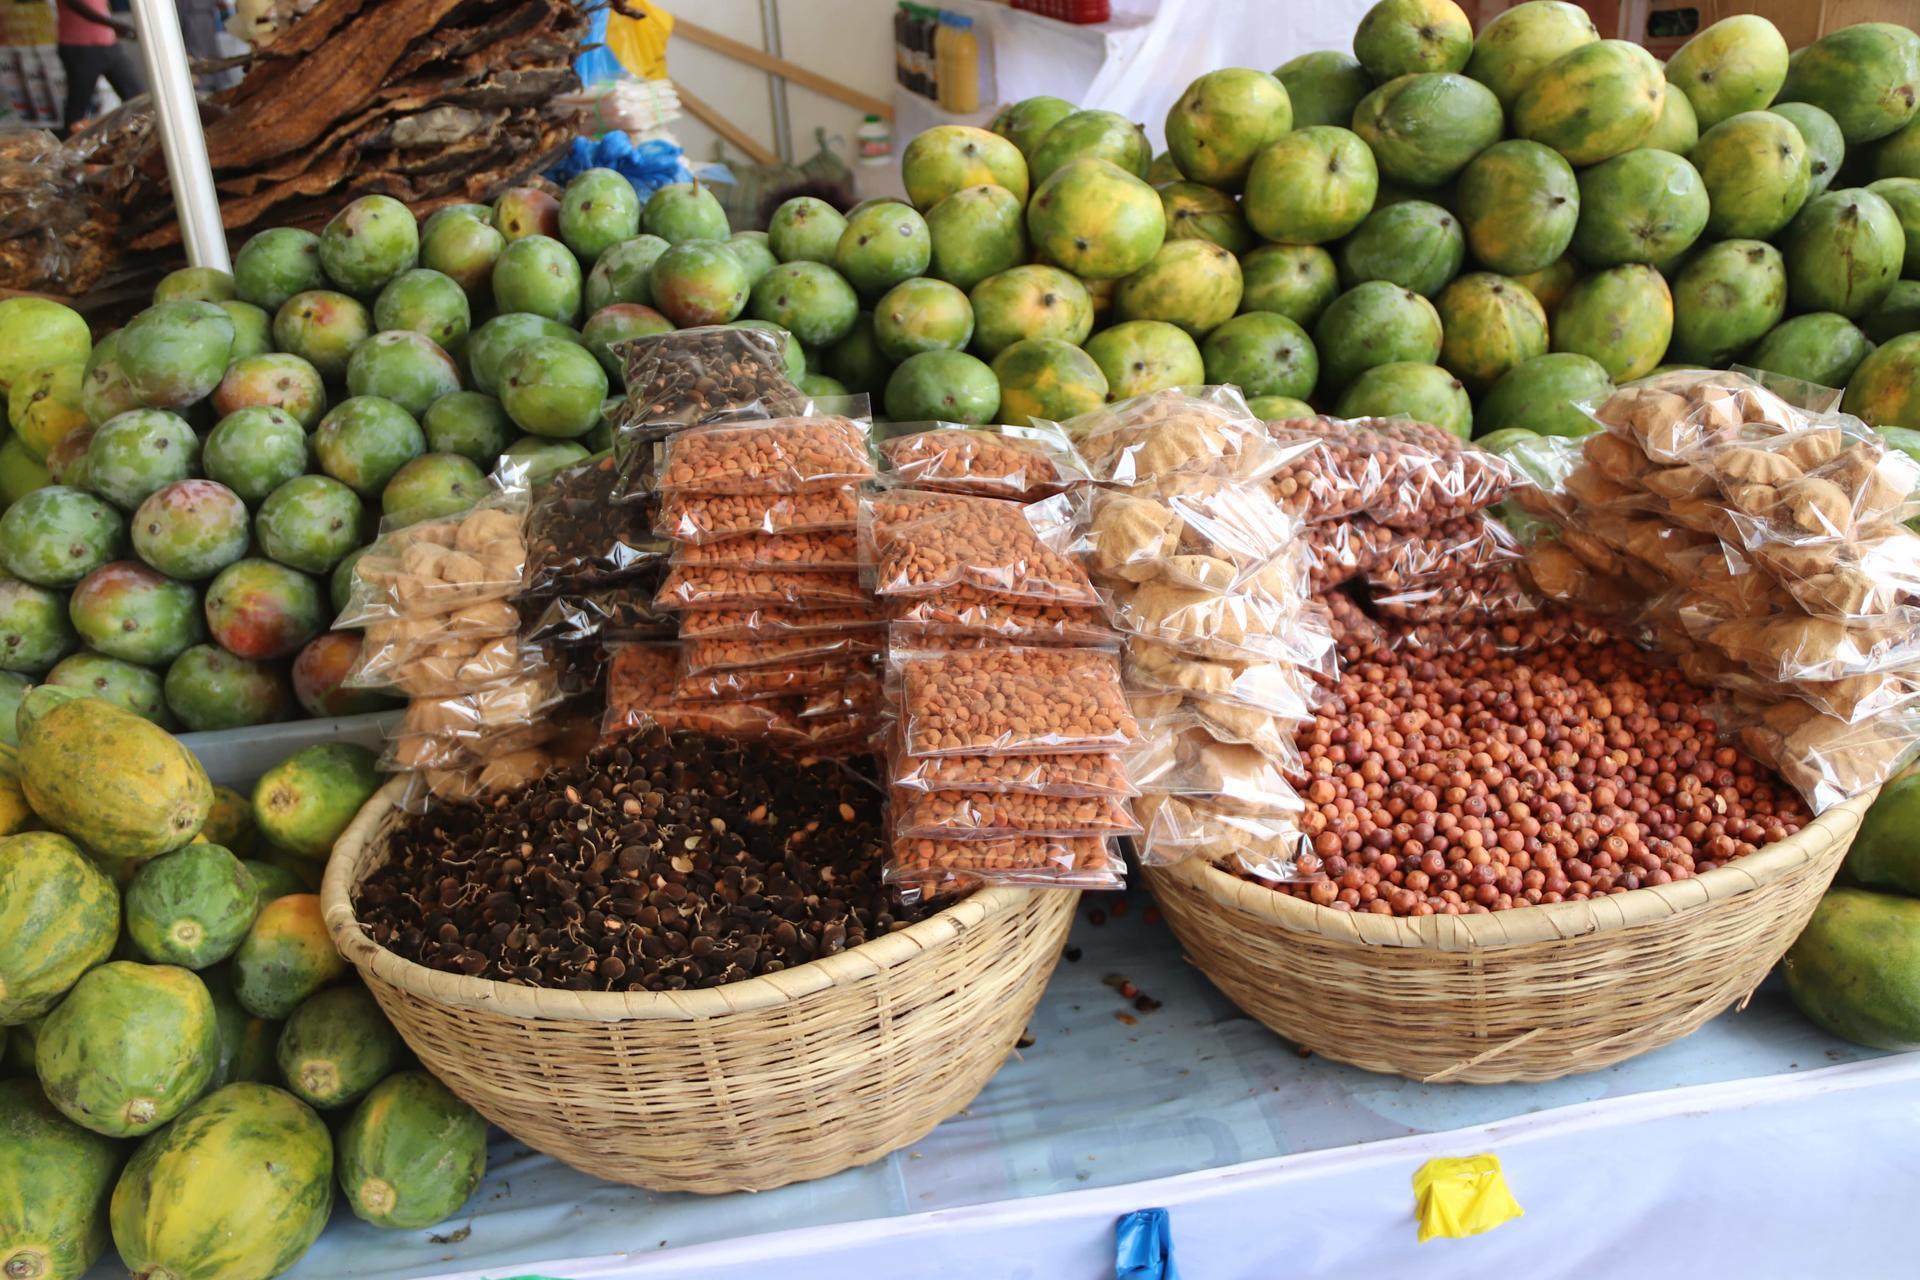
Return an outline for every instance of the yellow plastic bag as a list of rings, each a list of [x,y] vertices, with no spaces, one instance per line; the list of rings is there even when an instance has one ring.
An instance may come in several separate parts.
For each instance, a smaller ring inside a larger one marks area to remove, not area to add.
[[[1435,1237],[1464,1238],[1487,1231],[1523,1214],[1504,1178],[1497,1155],[1483,1154],[1464,1158],[1435,1158],[1424,1163],[1412,1177],[1419,1228],[1418,1240],[1422,1244]]]
[[[607,18],[606,47],[630,73],[641,79],[655,80],[668,78],[667,47],[674,21],[672,15],[649,0],[625,0],[622,7],[642,13],[644,17],[631,17],[616,8],[610,10]]]

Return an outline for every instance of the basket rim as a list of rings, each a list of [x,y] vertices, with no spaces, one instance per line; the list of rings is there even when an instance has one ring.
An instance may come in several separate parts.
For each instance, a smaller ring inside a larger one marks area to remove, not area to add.
[[[1202,858],[1147,869],[1150,873],[1180,882],[1212,901],[1287,932],[1316,936],[1332,942],[1462,953],[1534,945],[1669,921],[1710,904],[1766,886],[1817,859],[1833,843],[1850,839],[1878,793],[1877,789],[1830,808],[1792,836],[1735,861],[1688,879],[1583,901],[1571,901],[1479,915],[1404,917],[1334,910],[1230,875]]]
[[[338,839],[324,873],[320,896],[324,921],[336,948],[355,967],[402,991],[437,1004],[514,1018],[601,1022],[654,1020],[689,1021],[770,1010],[830,989],[881,976],[945,946],[998,918],[1020,911],[1039,890],[1008,887],[984,887],[926,919],[843,952],[775,973],[717,987],[674,992],[574,992],[525,986],[443,972],[406,960],[374,942],[354,914],[350,893],[364,875],[379,826],[395,808],[408,783],[403,774],[372,795]]]

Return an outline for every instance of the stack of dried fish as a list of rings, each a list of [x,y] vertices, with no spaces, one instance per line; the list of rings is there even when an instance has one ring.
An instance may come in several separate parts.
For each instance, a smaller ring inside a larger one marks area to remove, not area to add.
[[[570,0],[319,0],[255,53],[242,82],[202,104],[207,144],[226,223],[236,243],[254,230],[277,225],[319,226],[353,195],[390,194],[423,215],[444,203],[486,200],[516,179],[545,167],[563,151],[577,131],[578,111],[554,101],[579,86],[571,65],[588,30],[585,11]],[[110,117],[80,142],[91,149],[93,207],[111,235],[98,237],[131,252],[172,249],[180,240],[159,138],[145,105]],[[131,258],[125,264],[88,260],[64,279],[25,272],[26,286],[78,297],[137,266]]]

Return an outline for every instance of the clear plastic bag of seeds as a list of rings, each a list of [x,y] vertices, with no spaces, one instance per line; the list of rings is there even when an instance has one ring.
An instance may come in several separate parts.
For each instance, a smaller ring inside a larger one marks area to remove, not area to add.
[[[794,707],[791,700],[676,701],[674,697],[681,679],[681,661],[677,644],[629,644],[610,646],[602,736],[608,738],[657,726],[667,731],[683,729],[715,736],[750,739],[764,738],[793,719]]]
[[[1123,692],[1118,654],[1111,650],[997,646],[934,652],[893,650],[889,655],[890,684],[898,683],[902,745],[908,755],[1018,754],[1105,751],[1129,747],[1139,740],[1139,730]]]
[[[868,424],[845,417],[786,417],[734,423],[711,423],[676,432],[662,443],[656,486],[661,493],[683,492],[715,494],[788,494],[860,483],[876,475]]]
[[[777,495],[728,495],[679,493],[664,495],[652,530],[660,536],[684,543],[708,543],[755,534],[780,535],[851,529],[859,522],[858,490],[851,486]]]
[[[1387,642],[1386,631],[1380,622],[1367,613],[1353,597],[1338,589],[1315,594],[1312,599],[1328,612],[1332,632],[1343,661],[1352,661],[1362,654],[1383,650]]]
[[[1543,602],[1522,575],[1516,563],[1483,568],[1406,585],[1390,591],[1371,592],[1371,603],[1383,618],[1398,621],[1422,621],[1435,618],[1461,622],[1508,621],[1536,612]]]
[[[1388,648],[1394,652],[1409,651],[1445,654],[1478,648],[1490,653],[1512,654],[1529,652],[1569,640],[1595,644],[1605,643],[1616,631],[1603,619],[1585,612],[1556,606],[1526,617],[1502,622],[1462,625],[1449,621],[1389,624],[1384,627]]]
[[[1118,797],[1067,797],[1018,792],[943,791],[894,790],[892,797],[892,828],[896,837],[971,840],[1025,837],[1121,836],[1137,834],[1140,828],[1126,799]]]
[[[1100,600],[1083,567],[1069,554],[1074,524],[1072,506],[1064,496],[1029,505],[995,499],[940,495],[954,504],[918,518],[893,519],[899,492],[883,498],[862,498],[862,541],[874,547],[870,585],[876,594],[887,596],[924,596],[962,588],[1069,605],[1092,606]]]
[[[1900,772],[1920,754],[1920,710],[1910,709],[1850,723],[1822,713],[1800,699],[1786,699],[1740,725],[1735,740],[1758,759],[1776,769],[1817,814],[1875,788]],[[1741,717],[1722,715],[1723,729],[1740,723]]]
[[[825,607],[862,605],[869,597],[856,572],[740,569],[722,565],[691,566],[681,565],[671,568],[655,597],[656,606],[666,609],[775,606],[780,607]]]
[[[695,675],[745,668],[788,665],[832,658],[870,658],[882,653],[885,638],[876,632],[856,633],[817,633],[730,640],[691,640],[682,643],[683,664],[686,674]]]
[[[1070,797],[1124,797],[1137,794],[1121,754],[1111,753],[958,755],[923,757],[908,756],[897,732],[888,744],[889,780],[893,788],[916,791],[1001,791]]]
[[[1141,861],[1147,865],[1169,865],[1194,858],[1229,867],[1236,866],[1259,879],[1282,882],[1310,879],[1318,870],[1317,860],[1308,869],[1302,865],[1308,842],[1296,816],[1283,813],[1252,815],[1219,810],[1197,796],[1148,794],[1136,802],[1145,831],[1135,842]]]
[[[521,589],[528,554],[523,524],[529,498],[523,489],[492,493],[469,511],[417,522],[381,534],[355,562],[349,599],[333,625],[337,628],[363,627],[369,623],[443,617],[483,602],[507,599]]]
[[[1315,593],[1329,591],[1346,583],[1367,576],[1384,558],[1397,536],[1394,530],[1364,517],[1329,520],[1307,525],[1299,542],[1307,560],[1310,588]]]
[[[624,365],[628,404],[616,434],[616,447],[621,454],[677,429],[721,421],[784,417],[803,413],[809,399],[793,382],[787,362],[786,338],[769,330],[704,325],[636,339],[619,344],[613,353]]]
[[[1315,418],[1277,420],[1266,424],[1267,434],[1283,459],[1266,479],[1270,492],[1287,513],[1305,522],[1343,521],[1365,513],[1368,503],[1380,487],[1379,466],[1371,450],[1363,448],[1359,436],[1339,421]]]
[[[1369,448],[1377,459],[1378,495],[1365,509],[1378,522],[1399,527],[1417,527],[1477,512],[1504,499],[1510,492],[1526,483],[1524,475],[1504,458],[1480,448],[1439,427],[1411,420],[1370,418],[1350,421],[1347,428],[1363,432],[1357,447]]]
[[[935,839],[923,837],[895,837],[883,878],[888,882],[922,882],[931,875],[956,874],[989,885],[1092,890],[1124,888],[1125,862],[1114,843],[1102,837],[1011,837],[995,839]]]
[[[687,608],[679,612],[681,640],[774,638],[786,635],[885,630],[889,622],[877,602],[866,600],[857,605],[817,607],[763,606]]]
[[[1128,643],[1124,671],[1130,688],[1149,693],[1176,693],[1193,698],[1234,703],[1256,708],[1288,721],[1311,720],[1316,696],[1310,678],[1289,664],[1210,658],[1137,636]]]
[[[1502,523],[1483,512],[1434,524],[1419,530],[1399,531],[1379,548],[1364,573],[1370,587],[1390,590],[1449,574],[1469,574],[1482,569],[1511,566],[1523,559],[1523,549]]]
[[[895,424],[886,430],[878,448],[887,471],[899,483],[925,489],[1027,502],[1046,498],[1090,477],[1088,469],[1059,425],[971,427],[935,422]]]
[[[842,686],[857,670],[854,661],[845,657],[817,660],[806,660],[743,668],[729,668],[696,673],[685,670],[684,659],[680,676],[671,694],[678,701],[703,701],[788,699]]]
[[[609,644],[640,640],[672,640],[678,634],[675,614],[658,609],[652,601],[660,583],[647,581],[644,575],[629,582],[580,594],[545,598],[525,597],[520,603],[522,641],[533,646],[570,646],[594,643]]]
[[[1066,605],[965,588],[956,588],[932,596],[890,597],[884,603],[888,619],[896,629],[907,628],[916,636],[992,637],[1025,644],[1108,645],[1117,639],[1102,610],[1094,606]]]
[[[1203,797],[1210,806],[1222,812],[1256,816],[1304,811],[1304,803],[1289,781],[1286,769],[1268,754],[1247,744],[1221,741],[1203,727],[1195,726],[1155,736],[1126,760],[1131,780],[1142,792]]]
[[[1272,442],[1263,422],[1251,413],[1237,387],[1211,386],[1187,389],[1173,388],[1146,393],[1110,404],[1057,425],[1071,438],[1095,480],[1127,487],[1180,473],[1199,472],[1257,481],[1266,478],[1285,463],[1291,451]]]
[[[618,504],[619,469],[610,455],[602,455],[556,472],[535,487],[526,522],[528,557],[525,592],[532,595],[581,592],[627,579],[665,560],[669,548],[653,534],[645,507]]]
[[[758,534],[699,543],[675,542],[671,556],[673,565],[724,566],[741,569],[857,570],[860,564],[857,528],[851,527],[800,533]]]

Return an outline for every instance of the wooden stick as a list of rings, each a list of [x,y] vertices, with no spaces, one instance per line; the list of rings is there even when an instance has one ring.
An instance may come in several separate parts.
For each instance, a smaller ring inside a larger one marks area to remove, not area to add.
[[[792,62],[693,23],[675,14],[674,34],[683,35],[693,42],[764,71],[779,75],[790,81],[889,121],[894,117],[890,103],[859,92]]]
[[[690,113],[758,164],[769,165],[777,163],[777,155],[686,88],[683,83],[675,82],[675,87],[682,106]]]

